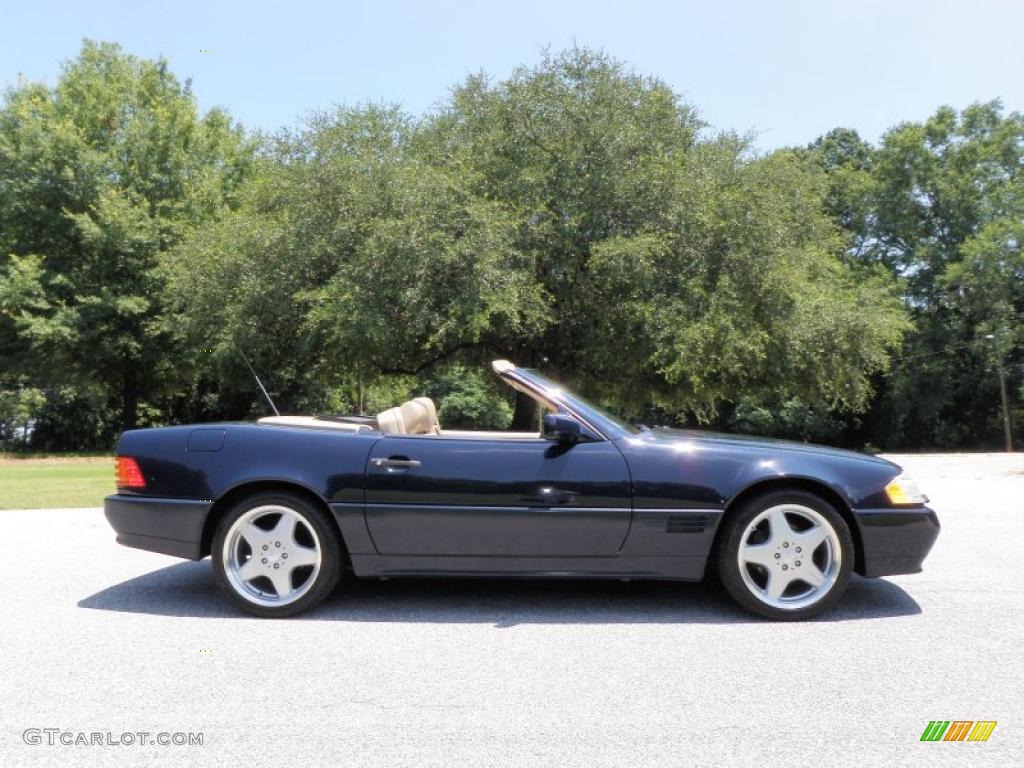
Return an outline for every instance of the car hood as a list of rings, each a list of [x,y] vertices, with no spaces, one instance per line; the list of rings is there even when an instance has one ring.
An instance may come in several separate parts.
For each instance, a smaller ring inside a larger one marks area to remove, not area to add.
[[[691,441],[757,449],[792,452],[858,460],[899,468],[896,464],[880,457],[849,450],[795,441],[735,434],[720,433],[702,430],[656,427],[634,435],[635,438],[657,441]]]

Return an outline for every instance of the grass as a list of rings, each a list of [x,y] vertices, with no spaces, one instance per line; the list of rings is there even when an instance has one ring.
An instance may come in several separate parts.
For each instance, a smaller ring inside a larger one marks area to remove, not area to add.
[[[104,497],[114,492],[114,478],[113,461],[110,456],[40,456],[12,458],[10,454],[0,455],[0,509],[20,509],[101,506]]]

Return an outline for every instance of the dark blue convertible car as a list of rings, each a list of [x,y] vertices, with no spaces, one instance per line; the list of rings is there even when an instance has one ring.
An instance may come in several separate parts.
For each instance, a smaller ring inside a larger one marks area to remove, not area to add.
[[[105,513],[122,544],[191,559],[211,555],[217,580],[233,603],[252,614],[270,617],[293,615],[316,605],[348,577],[445,576],[521,576],[700,581],[712,568],[735,600],[747,610],[774,619],[804,619],[839,600],[853,571],[868,577],[917,572],[939,533],[939,522],[922,494],[898,466],[881,458],[803,444],[627,425],[532,370],[496,360],[493,370],[510,386],[536,400],[542,417],[533,433],[444,430],[431,400],[417,397],[375,417],[271,417],[255,422],[197,425],[126,431],[117,445],[118,493],[105,500]]]

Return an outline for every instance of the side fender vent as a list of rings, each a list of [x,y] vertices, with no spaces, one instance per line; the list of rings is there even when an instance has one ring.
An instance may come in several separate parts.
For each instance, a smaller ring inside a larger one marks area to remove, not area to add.
[[[667,518],[665,531],[668,533],[701,533],[705,530],[708,520],[707,515],[693,514],[688,515],[674,515]]]

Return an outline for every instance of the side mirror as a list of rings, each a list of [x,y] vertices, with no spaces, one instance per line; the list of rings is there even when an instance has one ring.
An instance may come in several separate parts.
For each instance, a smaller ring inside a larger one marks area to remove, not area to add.
[[[564,414],[546,414],[543,418],[543,432],[541,436],[545,439],[555,441],[561,444],[572,444],[579,441],[581,431],[579,422]]]

